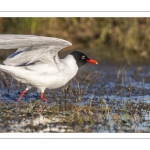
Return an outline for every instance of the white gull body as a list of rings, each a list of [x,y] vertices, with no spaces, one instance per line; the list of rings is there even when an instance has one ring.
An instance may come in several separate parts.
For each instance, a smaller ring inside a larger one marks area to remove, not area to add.
[[[64,48],[73,45],[69,42],[61,39],[50,37],[35,36],[29,35],[9,35],[5,34],[7,35],[0,35],[0,49],[17,49],[17,51],[9,56],[3,63],[4,63],[4,65],[0,65],[0,69],[5,72],[9,74],[15,79],[27,85],[26,91],[30,89],[32,87],[36,87],[39,93],[44,93],[45,88],[54,89],[60,87],[64,85],[74,77],[79,69],[73,56],[69,54],[63,59],[59,59],[58,55],[58,51],[59,51]]]

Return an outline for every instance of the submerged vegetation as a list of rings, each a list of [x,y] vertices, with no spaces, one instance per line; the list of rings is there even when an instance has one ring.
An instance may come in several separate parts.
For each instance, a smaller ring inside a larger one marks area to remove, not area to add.
[[[79,18],[67,18],[69,17],[61,18],[52,17],[50,18],[0,18],[0,34],[32,34],[36,35],[49,36],[61,38],[69,41],[73,43],[73,46],[68,50],[77,49],[75,48],[82,49],[86,49],[87,53],[90,49],[90,53],[94,56],[96,55],[99,61],[113,61],[117,62],[124,58],[127,62],[129,64],[133,62],[150,62],[150,48],[149,50],[150,44],[150,18],[87,18],[83,17]],[[1,50],[0,56],[2,58],[6,57],[6,53]]]

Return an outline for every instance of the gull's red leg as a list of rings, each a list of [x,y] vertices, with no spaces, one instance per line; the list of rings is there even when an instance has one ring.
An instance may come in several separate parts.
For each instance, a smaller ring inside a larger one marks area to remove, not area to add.
[[[44,93],[42,93],[41,92],[40,97],[43,101],[48,102],[48,100],[44,97]]]
[[[18,100],[16,101],[20,102],[20,101],[27,91],[26,88],[21,94]]]

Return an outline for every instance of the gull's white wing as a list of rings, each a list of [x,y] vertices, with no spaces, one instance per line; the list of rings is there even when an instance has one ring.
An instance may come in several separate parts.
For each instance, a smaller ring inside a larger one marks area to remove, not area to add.
[[[57,63],[57,61],[59,61],[58,55],[58,51],[59,51],[64,48],[73,45],[69,42],[61,39],[50,37],[39,36],[29,35],[10,35],[4,34],[6,35],[0,34],[0,49],[18,49],[17,51],[9,56],[8,57],[3,63],[6,65],[17,66],[21,65],[25,65],[37,62],[48,63],[46,64],[53,63]]]

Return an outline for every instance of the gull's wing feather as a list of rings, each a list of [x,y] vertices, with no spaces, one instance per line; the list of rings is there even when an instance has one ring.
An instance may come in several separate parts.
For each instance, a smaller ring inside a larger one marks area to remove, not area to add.
[[[4,35],[0,34],[0,49],[18,49],[17,51],[9,56],[8,57],[3,63],[7,65],[17,66],[20,65],[25,65],[36,62],[49,63],[56,63],[57,60],[54,59],[58,59],[58,51],[59,51],[64,48],[72,45],[71,43],[65,40],[60,39],[51,37],[38,36],[28,35]]]

